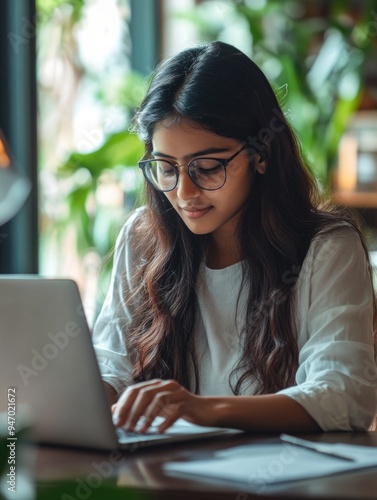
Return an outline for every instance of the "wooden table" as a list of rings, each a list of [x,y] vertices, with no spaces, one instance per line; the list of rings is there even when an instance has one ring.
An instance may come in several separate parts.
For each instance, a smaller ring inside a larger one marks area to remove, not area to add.
[[[182,479],[166,475],[162,466],[167,462],[179,459],[191,460],[211,457],[215,451],[233,446],[255,443],[270,442],[277,439],[277,435],[265,434],[243,434],[235,436],[217,438],[181,444],[172,444],[158,448],[140,449],[133,452],[101,452],[66,449],[42,446],[38,448],[36,457],[35,474],[38,484],[47,484],[51,481],[57,482],[67,479],[74,480],[77,486],[85,482],[92,488],[86,498],[100,498],[94,495],[101,480],[111,483],[124,492],[124,499],[131,498],[127,493],[132,490],[140,493],[142,499],[172,499],[176,500],[201,499],[212,500],[216,499],[249,500],[257,498],[270,499],[377,499],[377,467],[370,469],[315,479],[277,485],[259,493],[251,491],[246,483],[222,484],[216,481],[193,479]],[[339,442],[377,447],[377,431],[366,433],[340,433],[304,434],[300,437],[323,442]],[[67,498],[85,498],[85,490],[80,490],[78,495]]]

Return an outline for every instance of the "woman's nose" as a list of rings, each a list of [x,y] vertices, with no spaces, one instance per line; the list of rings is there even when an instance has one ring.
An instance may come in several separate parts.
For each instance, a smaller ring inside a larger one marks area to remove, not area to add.
[[[186,169],[182,169],[179,176],[177,188],[177,195],[180,199],[184,200],[199,196],[201,191],[199,187],[192,181]]]

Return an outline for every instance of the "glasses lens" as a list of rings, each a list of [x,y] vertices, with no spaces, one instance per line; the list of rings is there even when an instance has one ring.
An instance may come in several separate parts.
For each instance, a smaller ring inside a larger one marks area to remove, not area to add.
[[[212,159],[197,159],[192,161],[189,165],[189,174],[191,178],[195,184],[204,189],[210,190],[214,190],[218,189],[224,185],[226,178],[226,174],[225,167],[220,163],[216,160]]]
[[[162,160],[150,160],[145,165],[145,174],[149,181],[158,189],[164,191],[168,191],[174,189],[177,183],[177,173],[173,166],[169,162]]]

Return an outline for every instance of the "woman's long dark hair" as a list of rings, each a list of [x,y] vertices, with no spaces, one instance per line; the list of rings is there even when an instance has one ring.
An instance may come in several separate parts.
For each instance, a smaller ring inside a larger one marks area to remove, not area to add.
[[[161,64],[155,73],[146,96],[135,117],[136,129],[150,152],[155,125],[168,118],[173,122],[185,118],[218,135],[248,142],[251,163],[258,155],[266,159],[266,174],[255,174],[251,194],[244,208],[238,230],[243,266],[243,283],[249,290],[242,356],[236,369],[238,380],[233,389],[234,394],[240,394],[243,384],[255,379],[256,394],[272,393],[293,384],[298,364],[298,351],[294,304],[295,283],[313,237],[321,229],[334,227],[340,219],[336,214],[318,209],[317,190],[300,152],[296,139],[265,76],[255,63],[236,48],[221,42],[215,42],[183,51]],[[137,356],[133,375],[136,382],[153,378],[174,379],[194,391],[199,391],[198,369],[192,336],[195,325],[197,305],[196,286],[199,268],[205,257],[209,237],[192,234],[163,194],[147,186],[147,207],[137,221],[133,251],[144,258],[134,275],[135,286],[134,295],[125,299],[138,304],[128,337]],[[193,373],[194,384],[188,373]]]

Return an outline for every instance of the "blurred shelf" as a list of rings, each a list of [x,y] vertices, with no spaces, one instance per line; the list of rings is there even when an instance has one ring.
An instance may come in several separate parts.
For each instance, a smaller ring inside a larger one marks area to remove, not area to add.
[[[336,191],[333,196],[333,201],[338,204],[351,207],[360,208],[377,208],[377,191],[369,192],[345,191]]]

